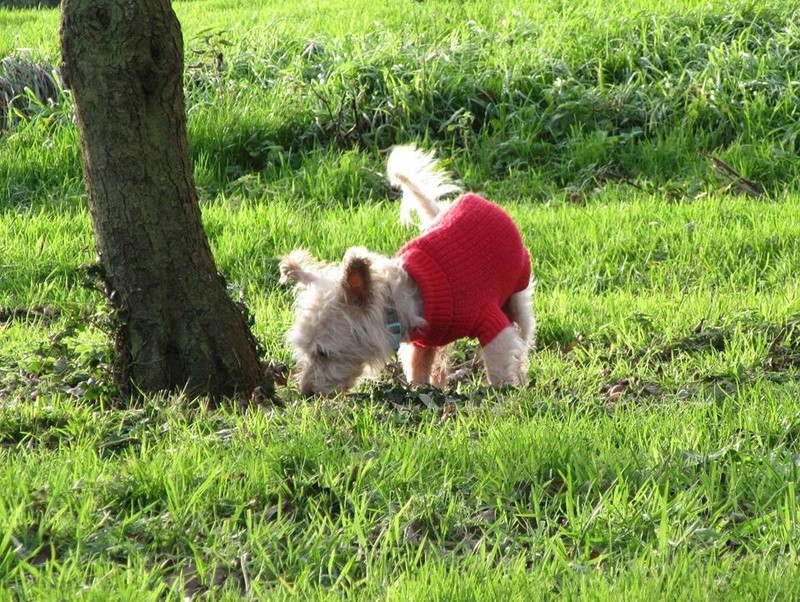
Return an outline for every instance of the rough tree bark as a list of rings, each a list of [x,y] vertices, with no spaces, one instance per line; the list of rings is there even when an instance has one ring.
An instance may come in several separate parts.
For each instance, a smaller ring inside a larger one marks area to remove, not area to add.
[[[132,386],[144,392],[186,390],[190,395],[249,396],[255,392],[272,397],[272,384],[259,361],[257,346],[245,318],[229,297],[217,271],[203,227],[190,165],[183,88],[183,44],[180,26],[168,0],[63,0],[61,26],[62,74],[74,97],[81,143],[81,158],[96,242],[111,302],[121,316],[116,339],[115,382],[124,391]]]

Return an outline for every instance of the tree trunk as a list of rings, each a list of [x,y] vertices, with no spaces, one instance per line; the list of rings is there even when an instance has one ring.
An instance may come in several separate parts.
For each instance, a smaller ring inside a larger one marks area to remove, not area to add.
[[[81,142],[82,165],[96,241],[110,299],[120,318],[116,340],[115,382],[123,392],[133,387],[143,392],[186,390],[190,395],[249,396],[258,391],[271,398],[274,389],[259,360],[257,346],[245,318],[229,297],[217,271],[202,224],[189,156],[183,88],[183,45],[180,25],[168,0],[63,0],[61,29],[62,73],[74,97]]]

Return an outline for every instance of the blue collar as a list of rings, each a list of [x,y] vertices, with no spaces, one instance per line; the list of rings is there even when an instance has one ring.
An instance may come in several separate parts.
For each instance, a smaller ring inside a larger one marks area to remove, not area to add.
[[[386,312],[387,330],[390,336],[390,341],[393,352],[398,352],[402,339],[402,327],[394,303],[390,300],[389,305]]]

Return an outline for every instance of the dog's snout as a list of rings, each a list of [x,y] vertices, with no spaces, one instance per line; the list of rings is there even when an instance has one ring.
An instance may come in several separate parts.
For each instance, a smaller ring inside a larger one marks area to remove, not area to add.
[[[319,384],[320,383],[307,374],[301,376],[298,383],[301,395],[307,398],[326,394],[327,389]]]

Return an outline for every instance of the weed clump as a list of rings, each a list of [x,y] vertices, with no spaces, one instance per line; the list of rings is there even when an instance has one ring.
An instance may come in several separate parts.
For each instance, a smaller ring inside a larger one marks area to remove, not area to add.
[[[21,119],[29,116],[39,109],[55,104],[63,95],[63,86],[59,73],[50,65],[34,61],[22,53],[3,58],[0,62],[0,130],[11,128]]]

